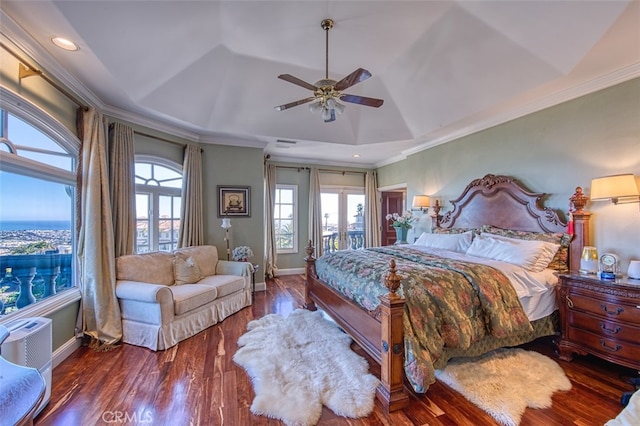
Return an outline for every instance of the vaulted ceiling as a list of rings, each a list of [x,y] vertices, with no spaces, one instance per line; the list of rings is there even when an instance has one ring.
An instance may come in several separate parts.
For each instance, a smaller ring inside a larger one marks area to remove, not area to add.
[[[2,0],[2,32],[48,66],[46,71],[74,85],[74,89],[98,99],[107,114],[158,128],[198,142],[263,147],[274,159],[365,166],[382,165],[411,153],[605,87],[640,76],[640,3],[636,1],[325,1],[22,1]],[[319,25],[324,18],[332,18],[336,24],[329,34],[329,77],[338,80],[362,66],[374,75],[346,91],[352,94],[384,99],[384,106],[375,108],[347,103],[345,112],[329,124],[305,105],[277,112],[274,106],[311,96],[311,91],[276,78],[286,72],[312,84],[325,76],[325,33]],[[53,35],[68,37],[81,47],[77,52],[62,51],[49,41]]]

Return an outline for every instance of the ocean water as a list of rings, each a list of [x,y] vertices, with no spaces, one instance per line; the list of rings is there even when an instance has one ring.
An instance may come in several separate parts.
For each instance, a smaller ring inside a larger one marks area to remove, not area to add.
[[[71,230],[71,222],[67,220],[52,220],[48,221],[34,220],[27,220],[23,221],[0,221],[0,231],[11,231],[34,230]]]

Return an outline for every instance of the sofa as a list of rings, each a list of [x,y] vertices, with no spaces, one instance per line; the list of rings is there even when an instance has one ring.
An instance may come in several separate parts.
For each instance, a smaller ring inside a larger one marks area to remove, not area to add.
[[[121,312],[124,342],[154,350],[165,350],[215,324],[252,303],[252,267],[251,263],[219,260],[216,246],[196,246],[178,249],[173,252],[156,252],[116,257],[116,292]]]

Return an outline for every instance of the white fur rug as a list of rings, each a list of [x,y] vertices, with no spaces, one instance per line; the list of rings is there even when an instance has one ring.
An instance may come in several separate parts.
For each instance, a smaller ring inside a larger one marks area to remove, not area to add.
[[[488,413],[502,425],[518,426],[526,408],[548,408],[552,405],[551,396],[555,391],[571,389],[571,383],[560,366],[552,359],[536,352],[519,349],[499,349],[479,357],[452,361],[443,369],[436,371],[436,378],[462,394],[470,401]]]
[[[252,379],[256,396],[250,408],[252,413],[282,420],[286,425],[315,425],[320,418],[323,404],[338,415],[353,418],[368,416],[373,409],[376,388],[379,382],[376,377],[368,373],[368,362],[350,349],[351,338],[331,322],[325,319],[320,311],[313,312],[298,308],[286,318],[272,314],[250,322],[247,326],[248,331],[237,340],[240,347],[233,357],[234,362],[243,367]]]

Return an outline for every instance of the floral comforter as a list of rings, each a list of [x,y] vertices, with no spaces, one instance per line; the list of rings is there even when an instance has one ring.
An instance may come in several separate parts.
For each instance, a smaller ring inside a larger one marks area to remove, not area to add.
[[[489,266],[449,259],[403,246],[388,246],[362,250],[340,251],[322,256],[316,262],[316,270],[319,278],[339,292],[365,309],[372,311],[379,305],[379,297],[388,292],[383,283],[391,258],[395,259],[397,272],[403,278],[398,294],[407,300],[404,315],[405,370],[407,378],[417,392],[425,392],[430,384],[435,381],[434,364],[442,355],[444,348],[454,348],[467,349],[475,342],[487,336],[501,338],[520,333],[530,332],[532,327],[509,280],[499,271]]]

